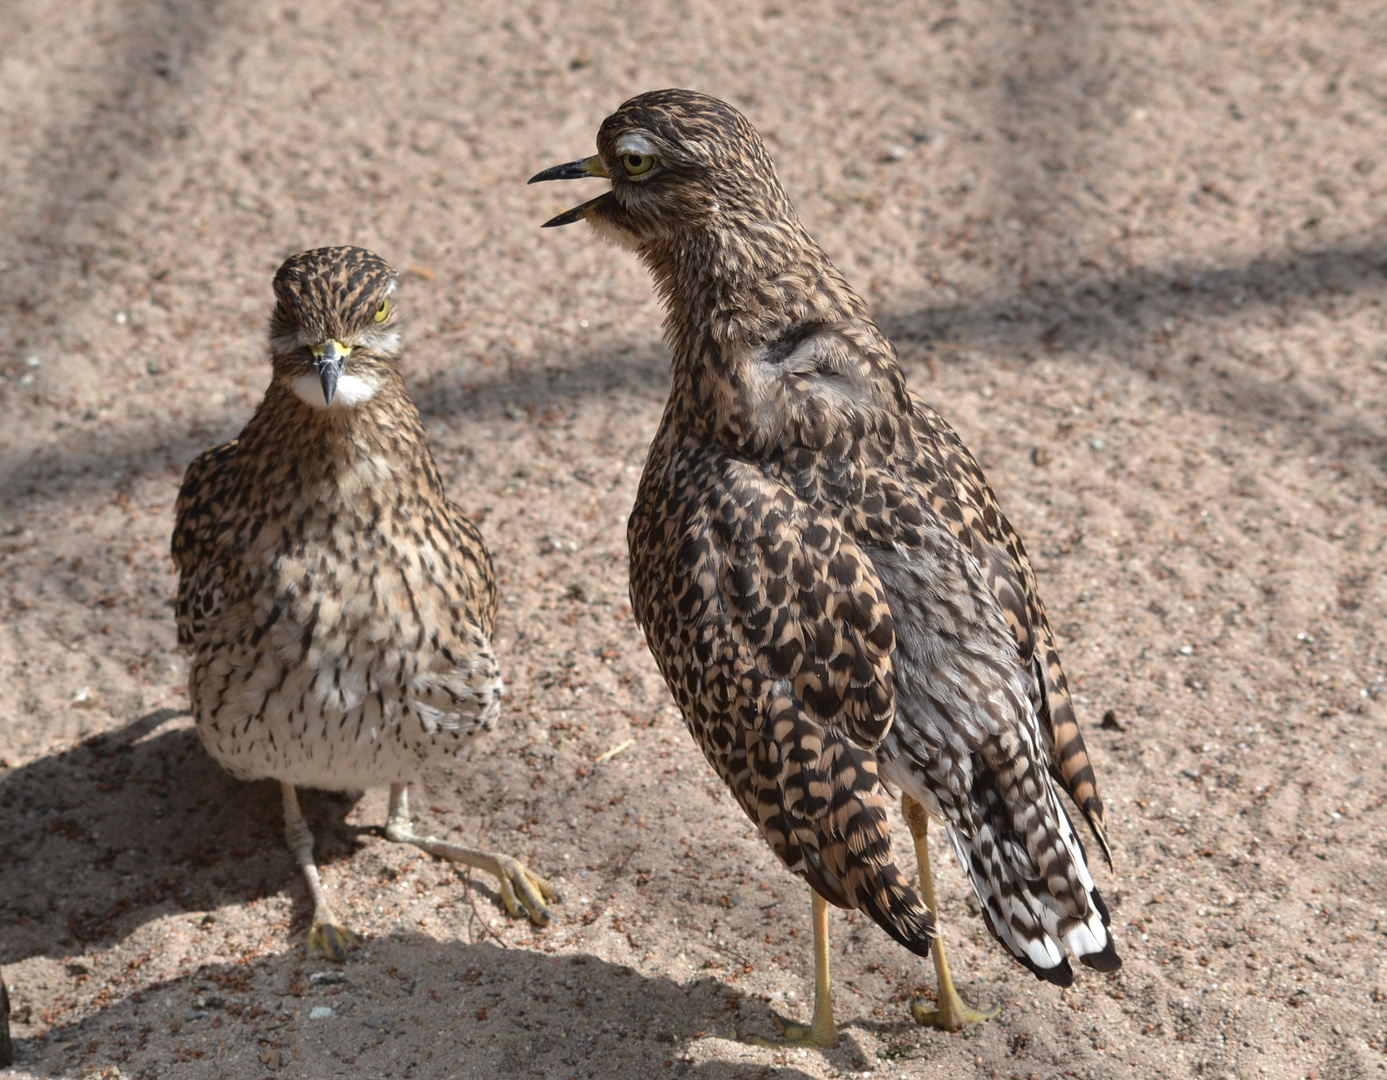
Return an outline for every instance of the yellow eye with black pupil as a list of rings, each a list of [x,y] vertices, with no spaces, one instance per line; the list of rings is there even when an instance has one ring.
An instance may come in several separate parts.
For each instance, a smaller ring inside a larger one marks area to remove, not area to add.
[[[622,164],[627,176],[634,177],[644,175],[652,170],[657,161],[655,155],[645,154],[627,154],[622,156]]]
[[[381,301],[381,302],[374,316],[374,321],[378,323],[382,322],[388,317],[390,306],[388,298]]]

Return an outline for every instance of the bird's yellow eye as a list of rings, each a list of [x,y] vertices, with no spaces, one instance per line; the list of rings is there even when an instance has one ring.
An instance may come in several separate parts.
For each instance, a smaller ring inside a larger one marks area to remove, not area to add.
[[[656,155],[628,153],[621,156],[621,162],[628,177],[636,177],[641,176],[651,171],[657,163]]]
[[[274,312],[274,319],[280,323],[287,324],[290,320],[289,313],[282,305],[278,305]]]
[[[382,300],[374,316],[374,321],[377,323],[383,322],[388,316],[390,308],[389,298]]]

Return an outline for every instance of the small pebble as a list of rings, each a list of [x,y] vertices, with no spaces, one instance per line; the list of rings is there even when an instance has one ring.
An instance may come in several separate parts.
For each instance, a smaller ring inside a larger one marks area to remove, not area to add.
[[[310,976],[310,983],[316,985],[334,985],[344,983],[346,980],[344,975],[338,972],[332,971],[313,972]]]
[[[310,1019],[319,1019],[333,1017],[336,1015],[333,1008],[326,1006],[315,1006],[310,1013]]]
[[[207,1017],[210,1013],[205,1010],[195,1008],[188,1011],[185,1017],[186,1021],[193,1021]]]

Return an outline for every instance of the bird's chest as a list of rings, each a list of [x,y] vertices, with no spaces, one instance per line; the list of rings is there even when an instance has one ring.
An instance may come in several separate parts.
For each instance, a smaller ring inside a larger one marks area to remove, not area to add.
[[[301,501],[255,531],[255,540],[244,548],[245,589],[252,625],[268,646],[297,658],[335,660],[335,654],[376,654],[379,645],[415,638],[435,599],[439,555],[408,502],[380,487],[341,485]]]

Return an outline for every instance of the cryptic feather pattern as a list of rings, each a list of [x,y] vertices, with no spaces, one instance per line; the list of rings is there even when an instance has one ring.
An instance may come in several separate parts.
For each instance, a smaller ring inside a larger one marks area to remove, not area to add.
[[[191,694],[198,731],[211,754],[235,776],[346,790],[409,780],[428,759],[461,749],[471,735],[494,727],[502,685],[490,641],[498,595],[489,555],[475,526],[447,499],[417,413],[396,368],[394,311],[376,320],[396,280],[387,263],[357,247],[308,251],[285,262],[274,282],[279,305],[270,328],[274,378],[258,411],[237,439],[203,453],[188,469],[178,500],[172,553],[181,573],[177,609],[180,643],[192,653]],[[314,406],[295,393],[294,382],[314,372],[311,344],[326,337],[352,346],[346,369],[376,389],[357,407]]]
[[[1055,788],[1057,779],[1080,806],[1105,851],[1103,808],[1030,563],[970,452],[938,414],[908,390],[891,346],[826,255],[801,227],[755,129],[730,105],[690,91],[667,90],[634,97],[603,123],[597,145],[613,188],[583,209],[597,231],[634,249],[650,269],[667,310],[666,335],[672,351],[672,391],[628,523],[635,613],[692,734],[780,859],[835,905],[862,908],[898,940],[923,954],[934,922],[893,861],[884,808],[884,777],[942,817],[994,935],[1039,976],[1064,984],[1072,977],[1065,949],[1102,971],[1119,966],[1104,907]],[[630,144],[651,148],[659,164],[641,177],[625,176],[619,157]]]

